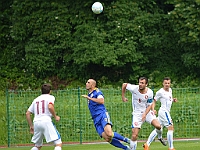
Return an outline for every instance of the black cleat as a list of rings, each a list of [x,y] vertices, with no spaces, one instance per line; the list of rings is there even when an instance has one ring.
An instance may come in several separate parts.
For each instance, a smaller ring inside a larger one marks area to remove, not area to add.
[[[163,144],[161,145],[167,146],[167,143],[161,138],[162,139],[157,139]]]

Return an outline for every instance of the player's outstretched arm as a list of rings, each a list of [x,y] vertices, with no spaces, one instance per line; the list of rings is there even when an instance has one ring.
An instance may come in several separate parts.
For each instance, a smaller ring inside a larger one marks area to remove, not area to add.
[[[103,97],[99,98],[92,98],[87,95],[80,95],[83,97],[89,99],[87,100],[91,100],[95,102],[100,104],[104,104],[104,98]]]

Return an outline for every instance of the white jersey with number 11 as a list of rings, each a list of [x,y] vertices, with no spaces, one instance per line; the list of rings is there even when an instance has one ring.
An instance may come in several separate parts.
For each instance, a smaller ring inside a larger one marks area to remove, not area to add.
[[[45,94],[43,94],[39,96],[35,99],[34,100],[31,105],[28,109],[28,110],[34,114],[34,117],[33,122],[38,121],[52,121],[51,116],[52,118],[52,115],[49,110],[48,105],[50,104],[54,104],[55,98],[53,95]]]

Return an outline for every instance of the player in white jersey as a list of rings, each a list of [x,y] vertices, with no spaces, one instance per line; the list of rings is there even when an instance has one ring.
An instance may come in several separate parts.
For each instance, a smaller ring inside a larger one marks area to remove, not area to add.
[[[168,130],[167,135],[167,139],[169,147],[169,150],[175,150],[173,144],[173,129],[174,131],[172,119],[170,114],[170,110],[172,105],[172,102],[177,102],[177,99],[172,97],[172,89],[170,88],[171,80],[169,77],[165,77],[163,80],[163,88],[156,92],[155,98],[154,96],[154,101],[152,105],[152,110],[156,112],[154,109],[155,107],[155,102],[159,100],[160,100],[161,104],[158,114],[158,119],[161,124],[162,127],[166,127]],[[157,134],[155,131],[156,130],[153,130],[150,135],[146,143],[144,143],[148,146],[150,146],[151,142],[153,141]]]
[[[125,96],[126,89],[130,91],[132,94],[132,105],[133,109],[132,116],[132,135],[130,145],[131,150],[136,150],[137,144],[137,140],[139,131],[142,125],[145,121],[153,125],[157,130],[158,134],[161,134],[161,126],[156,117],[153,111],[150,111],[152,102],[153,100],[153,91],[147,87],[148,83],[148,79],[145,77],[140,77],[139,80],[139,85],[134,85],[127,83],[123,83],[122,86],[122,98],[123,102],[127,102],[128,100]]]
[[[41,88],[42,94],[35,99],[34,99],[32,103],[28,109],[26,113],[26,118],[30,127],[30,133],[34,134],[31,141],[36,145],[30,150],[40,150],[42,147],[43,143],[43,139],[45,138],[47,143],[52,142],[53,142],[55,146],[54,150],[61,150],[62,144],[61,137],[52,121],[51,117],[53,116],[57,122],[58,121],[60,120],[60,117],[56,115],[55,111],[54,106],[55,97],[52,95],[50,95],[51,89],[51,85],[49,84],[43,84]],[[34,118],[32,123],[31,114],[34,114]]]

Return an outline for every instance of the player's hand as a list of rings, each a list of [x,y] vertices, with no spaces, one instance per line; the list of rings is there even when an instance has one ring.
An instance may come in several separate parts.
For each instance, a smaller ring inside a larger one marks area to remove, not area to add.
[[[34,132],[34,127],[32,125],[30,128],[30,133],[33,134]]]
[[[173,98],[173,102],[177,102],[178,101],[177,98]]]
[[[60,119],[59,115],[58,117],[57,115],[55,118],[56,121],[59,121]]]
[[[128,100],[126,97],[122,97],[122,101],[125,102],[129,101]]]
[[[88,99],[88,95],[80,95],[83,97]]]
[[[157,111],[156,110],[152,110],[155,116],[157,113]]]

